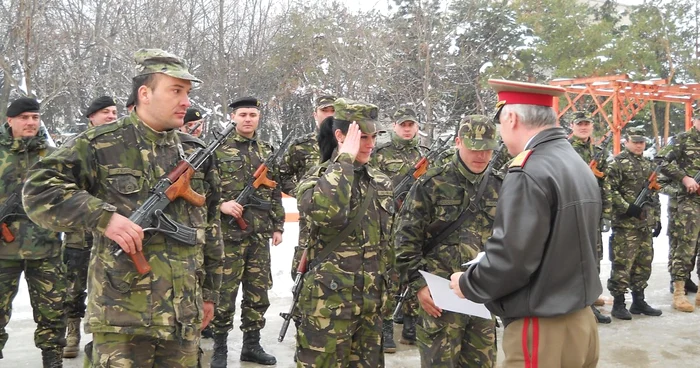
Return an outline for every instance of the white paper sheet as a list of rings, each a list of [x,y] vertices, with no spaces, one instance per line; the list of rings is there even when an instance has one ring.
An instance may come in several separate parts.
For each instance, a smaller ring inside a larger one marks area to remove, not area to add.
[[[465,267],[470,265],[473,264],[477,263],[484,257],[485,253],[486,252],[479,252],[475,258],[461,265]]]
[[[436,306],[440,307],[441,309],[450,311],[474,316],[487,319],[491,319],[491,314],[483,304],[478,304],[468,300],[459,298],[449,287],[450,281],[430,273],[420,270],[420,274],[425,278]]]

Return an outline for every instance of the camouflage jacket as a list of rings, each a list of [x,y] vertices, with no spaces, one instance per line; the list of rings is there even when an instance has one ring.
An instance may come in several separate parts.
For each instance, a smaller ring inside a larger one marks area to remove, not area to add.
[[[380,171],[368,165],[354,164],[350,155],[345,153],[333,158],[314,168],[297,187],[299,212],[308,222],[312,236],[308,256],[314,266],[306,273],[299,303],[301,312],[307,315],[344,319],[350,319],[355,315],[379,313],[384,302],[385,274],[385,254],[390,245],[391,231],[394,212],[393,192],[390,179]],[[343,229],[347,227],[359,210],[370,185],[376,189],[367,211],[353,232],[324,260],[313,260],[325,246],[335,239]]]
[[[484,175],[470,172],[457,154],[453,156],[453,160],[447,165],[428,170],[411,189],[399,213],[395,234],[395,244],[397,251],[396,265],[401,275],[402,281],[410,283],[412,290],[416,292],[426,285],[424,278],[419,274],[418,270],[423,270],[448,279],[452,273],[462,271],[462,264],[474,259],[478,253],[483,250],[483,245],[491,234],[501,183],[501,179],[489,174],[487,186],[479,201],[477,208],[460,227],[447,236],[441,243],[430,248],[431,240],[436,237],[450,224],[457,220],[475,198]]]
[[[257,169],[273,151],[273,147],[267,143],[257,140],[257,134],[252,140],[233,132],[228,138],[216,151],[218,171],[221,181],[222,194],[219,205],[224,202],[236,199],[246,186]],[[269,239],[275,231],[283,232],[284,222],[284,210],[282,206],[280,185],[273,188],[262,186],[256,189],[253,195],[265,201],[270,201],[270,209],[263,209],[252,207],[245,207],[243,218],[248,225],[245,231],[241,230],[233,217],[226,215],[222,215],[222,226],[223,238],[227,240],[240,240],[252,234],[259,234]],[[268,172],[268,177],[279,183],[278,176],[273,167]]]
[[[295,189],[298,184],[306,173],[313,167],[320,163],[320,153],[318,144],[316,138],[316,132],[314,132],[296,139],[293,141],[283,157],[280,167],[280,171],[281,191],[291,196],[296,197]]]
[[[92,239],[93,237],[91,232],[72,232],[70,233],[65,233],[63,240],[63,247],[67,248],[87,250],[91,249],[92,245]]]
[[[115,244],[102,234],[115,211],[128,218],[150,195],[149,190],[178,164],[179,158],[190,154],[203,145],[200,140],[178,131],[156,132],[146,125],[133,113],[117,122],[89,129],[34,166],[24,188],[24,202],[28,215],[39,224],[57,231],[90,231],[95,235],[88,278],[88,304],[87,331],[143,335],[168,340],[194,340],[199,336],[203,301],[217,302],[222,272],[222,243],[219,228],[219,213],[220,181],[212,160],[207,161],[190,181],[191,189],[206,196],[206,206],[195,207],[179,197],[163,210],[171,219],[196,230],[195,246],[178,242],[160,233],[148,232],[143,252],[153,270],[145,275],[137,273],[133,264],[125,254],[115,257],[113,253]]]
[[[17,193],[21,198],[21,190],[31,166],[54,150],[54,148],[48,146],[45,128],[41,128],[37,136],[29,138],[14,138],[11,133],[9,125],[5,123],[0,134],[0,200],[3,204],[13,193]],[[48,258],[60,255],[60,240],[57,233],[41,228],[24,216],[8,218],[7,226],[16,239],[10,244],[0,240],[0,259],[12,260],[27,259],[31,260]]]
[[[601,178],[597,178],[600,189],[601,187],[602,206],[602,217],[606,219],[611,219],[612,211],[612,205],[605,194],[609,189],[607,188],[608,184],[606,181],[608,166],[608,154],[604,153],[600,161],[597,166],[597,169],[605,175]],[[588,141],[584,141],[573,136],[569,140],[569,141],[574,149],[587,165],[591,162],[596,154],[601,153],[603,148],[593,145],[590,138]]]
[[[419,145],[419,140],[417,136],[410,140],[403,139],[393,132],[391,132],[391,139],[390,141],[376,147],[372,152],[370,164],[374,167],[380,170],[390,178],[391,178],[394,189],[399,184],[420,159],[427,149]]]
[[[682,183],[682,179],[686,176],[695,177],[700,171],[700,131],[692,127],[690,130],[679,134],[675,137],[671,143],[662,149],[658,156],[664,157],[671,151],[675,153],[676,158],[669,162],[664,162],[662,166],[661,172],[679,185],[684,189],[678,192],[678,201],[691,200],[700,205],[700,195],[693,193],[688,193]]]
[[[646,221],[625,215],[629,205],[635,202],[637,196],[654,169],[654,163],[645,157],[636,155],[626,149],[615,157],[607,170],[606,180],[609,184],[608,200],[612,205],[612,227],[635,229],[653,229],[654,223],[660,219],[660,205],[658,193],[654,192],[648,199],[649,203],[643,205],[647,212]]]

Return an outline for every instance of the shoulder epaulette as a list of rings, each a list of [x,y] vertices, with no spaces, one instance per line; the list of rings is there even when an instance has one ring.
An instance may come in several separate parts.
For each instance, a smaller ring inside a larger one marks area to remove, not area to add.
[[[383,149],[392,145],[392,142],[390,141],[388,142],[384,142],[377,145],[375,147],[373,151],[376,152],[380,150],[381,149]]]
[[[525,165],[530,156],[534,151],[532,150],[525,150],[518,154],[511,162],[508,169],[513,168],[524,168]]]
[[[431,167],[420,177],[417,179],[422,183],[426,182],[429,180],[443,173],[446,166],[442,165],[441,166],[437,166]]]
[[[113,132],[124,127],[126,119],[129,116],[125,116],[113,122],[88,129],[79,135],[85,135],[86,139],[92,140],[97,137]]]

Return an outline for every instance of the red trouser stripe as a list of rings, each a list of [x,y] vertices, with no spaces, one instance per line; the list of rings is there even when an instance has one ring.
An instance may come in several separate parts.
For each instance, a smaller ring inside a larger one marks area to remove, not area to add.
[[[533,318],[533,348],[532,357],[531,368],[537,368],[538,366],[538,362],[539,328],[539,320],[537,317]]]

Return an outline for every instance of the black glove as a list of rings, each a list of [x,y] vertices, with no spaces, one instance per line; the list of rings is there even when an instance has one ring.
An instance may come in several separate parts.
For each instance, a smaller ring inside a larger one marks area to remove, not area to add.
[[[645,210],[642,208],[634,204],[630,204],[626,212],[628,216],[637,218],[641,220],[644,220],[646,216]]]
[[[653,230],[652,235],[655,239],[656,236],[657,238],[660,233],[662,228],[662,225],[660,221],[657,221]]]

